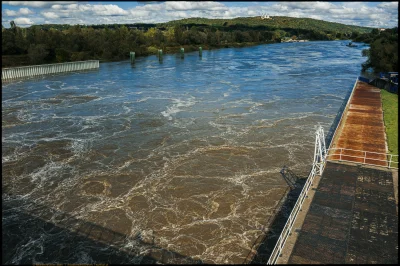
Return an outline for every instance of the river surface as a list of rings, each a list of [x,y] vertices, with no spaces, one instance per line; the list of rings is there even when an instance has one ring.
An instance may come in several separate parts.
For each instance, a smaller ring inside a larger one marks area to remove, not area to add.
[[[134,66],[128,61],[100,64],[100,70],[59,74],[2,84],[2,201],[3,264],[37,263],[144,263],[149,261],[167,263],[179,258],[186,262],[219,263],[242,263],[251,251],[255,240],[266,231],[279,203],[288,191],[288,185],[279,173],[284,164],[298,175],[306,177],[311,167],[316,126],[320,124],[328,131],[361,71],[361,65],[366,59],[361,56],[362,47],[348,48],[343,41],[285,43],[204,51],[201,59],[196,52],[186,54],[183,60],[177,55],[165,55],[161,64],[155,56],[137,58]]]

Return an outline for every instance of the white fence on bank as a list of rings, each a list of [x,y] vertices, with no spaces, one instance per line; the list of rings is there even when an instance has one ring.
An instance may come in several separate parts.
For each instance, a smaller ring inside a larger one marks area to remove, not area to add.
[[[99,60],[89,60],[87,61],[82,61],[62,63],[52,64],[38,65],[17,67],[11,68],[2,68],[2,81],[28,77],[42,75],[75,71],[93,69],[99,68]]]

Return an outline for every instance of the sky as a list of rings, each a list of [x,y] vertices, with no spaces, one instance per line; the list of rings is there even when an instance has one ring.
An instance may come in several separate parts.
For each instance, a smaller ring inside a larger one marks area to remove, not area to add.
[[[327,2],[323,1],[293,2],[245,1],[247,2],[209,1],[127,1],[120,2],[112,1],[2,1],[2,26],[10,28],[10,21],[14,21],[18,27],[27,27],[40,24],[67,24],[74,25],[79,24],[84,25],[107,24],[158,23],[192,17],[219,18],[251,17],[264,15],[310,18],[345,24],[377,28],[392,28],[398,26],[398,2]]]

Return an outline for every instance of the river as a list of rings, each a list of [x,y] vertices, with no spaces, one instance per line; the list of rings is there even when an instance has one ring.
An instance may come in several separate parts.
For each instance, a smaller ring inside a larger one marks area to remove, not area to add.
[[[242,48],[231,48],[204,51],[201,59],[196,52],[186,53],[183,60],[177,55],[165,55],[161,64],[155,56],[136,58],[134,66],[128,61],[100,64],[99,70],[52,75],[2,84],[2,200],[3,264],[40,263],[123,263],[172,262],[178,258],[191,263],[242,263],[253,247],[253,243],[268,227],[279,203],[288,191],[288,185],[279,173],[284,164],[298,175],[306,177],[311,167],[316,126],[321,123],[327,133],[361,70],[361,65],[366,59],[361,56],[362,47],[348,48],[343,41],[317,41],[301,43],[281,43]],[[121,240],[102,237],[111,232]],[[83,230],[84,225],[94,229],[89,233]]]

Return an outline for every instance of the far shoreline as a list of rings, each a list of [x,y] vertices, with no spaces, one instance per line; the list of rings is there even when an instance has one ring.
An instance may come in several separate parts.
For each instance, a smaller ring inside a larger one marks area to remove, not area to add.
[[[199,51],[199,47],[202,47],[202,50],[211,50],[229,48],[242,48],[255,46],[268,44],[287,43],[296,43],[297,42],[275,41],[268,41],[266,42],[253,42],[231,43],[221,44],[217,46],[211,46],[207,44],[199,45],[190,45],[170,46],[166,46],[158,48],[163,50],[163,55],[179,54],[180,48],[184,48],[185,53],[190,52],[194,52]],[[8,68],[28,66],[33,65],[29,62],[28,64],[29,59],[28,55],[2,55],[2,62],[7,62],[13,61],[12,65],[8,64],[2,65],[2,68]],[[129,60],[129,54],[127,54],[125,58],[121,59],[113,60],[108,60],[101,58],[88,58],[84,60],[99,60],[100,63],[115,62],[119,62]],[[298,42],[298,43],[305,43],[309,42],[322,41],[349,41],[347,40],[336,39],[338,40],[307,40],[307,42]],[[145,53],[147,54],[136,55],[136,58],[157,55],[156,53]],[[35,64],[38,65],[42,65],[60,63],[73,62],[75,61],[66,61],[64,62],[54,62],[42,64]],[[81,59],[76,61],[82,61]]]

